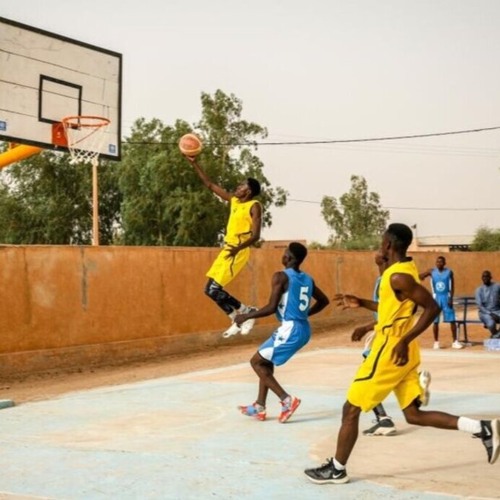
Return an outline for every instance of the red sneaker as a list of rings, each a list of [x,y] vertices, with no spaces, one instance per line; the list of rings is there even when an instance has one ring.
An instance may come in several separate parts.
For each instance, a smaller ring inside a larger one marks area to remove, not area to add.
[[[295,397],[290,396],[283,401],[281,401],[282,409],[281,413],[279,417],[279,422],[284,423],[289,420],[289,419],[293,414],[299,406],[301,404],[301,400]]]
[[[237,407],[240,412],[245,415],[253,417],[260,421],[264,421],[266,418],[266,408],[256,403],[254,403],[250,405],[241,405]]]

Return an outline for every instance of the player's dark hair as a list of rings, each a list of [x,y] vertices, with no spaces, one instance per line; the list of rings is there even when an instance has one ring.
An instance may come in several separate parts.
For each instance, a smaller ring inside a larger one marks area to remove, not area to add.
[[[289,244],[288,249],[289,251],[293,256],[296,260],[299,265],[303,262],[306,257],[308,252],[306,247],[300,243],[296,242],[293,242]]]
[[[392,242],[393,246],[395,250],[401,252],[405,252],[410,245],[413,239],[413,234],[409,226],[401,223],[393,223],[388,226],[386,233],[390,238]]]
[[[252,197],[258,196],[260,194],[261,190],[261,186],[259,182],[259,181],[254,178],[249,177],[247,180],[247,183],[249,187],[252,194]]]

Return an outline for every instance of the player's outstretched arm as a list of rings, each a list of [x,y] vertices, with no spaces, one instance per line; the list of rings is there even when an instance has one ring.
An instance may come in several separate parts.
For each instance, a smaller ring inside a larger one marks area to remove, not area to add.
[[[196,157],[191,157],[184,155],[187,160],[191,163],[204,185],[221,198],[226,201],[230,201],[233,195],[212,181],[205,172],[196,160]]]
[[[356,296],[349,294],[336,294],[333,299],[335,302],[337,307],[342,307],[342,309],[357,308],[362,307],[370,310],[374,312],[378,312],[378,303],[372,300],[360,298]]]
[[[271,292],[268,304],[259,309],[246,314],[238,314],[234,320],[237,325],[240,325],[248,319],[264,317],[271,315],[276,312],[282,295],[286,289],[288,282],[288,276],[282,271],[274,273],[272,279],[271,288]]]

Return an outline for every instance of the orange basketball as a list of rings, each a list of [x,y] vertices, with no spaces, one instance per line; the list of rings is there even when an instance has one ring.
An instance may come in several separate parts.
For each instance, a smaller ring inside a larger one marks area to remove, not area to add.
[[[202,148],[202,143],[199,137],[193,133],[189,133],[182,136],[179,141],[179,148],[182,154],[191,157],[195,157],[201,152]]]

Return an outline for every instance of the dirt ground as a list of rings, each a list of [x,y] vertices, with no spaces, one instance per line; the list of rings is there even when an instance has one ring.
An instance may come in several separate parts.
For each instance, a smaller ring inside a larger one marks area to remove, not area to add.
[[[232,345],[228,340],[228,345],[209,349],[191,354],[187,357],[183,355],[172,356],[119,366],[105,366],[88,369],[79,369],[75,372],[66,372],[48,373],[19,378],[8,382],[0,383],[0,399],[10,399],[19,404],[30,401],[44,400],[70,392],[105,386],[117,385],[175,375],[193,371],[210,369],[244,362],[250,359],[260,342],[260,337],[253,344],[249,335],[249,344]],[[341,319],[333,324],[314,328],[312,339],[303,350],[339,347],[354,347],[350,337],[354,327],[370,321],[370,316],[354,311],[342,312]],[[471,345],[467,346],[467,350],[484,350],[483,340],[488,338],[487,331],[476,325],[471,325],[468,330]],[[448,325],[440,325],[440,341],[443,349],[451,349],[451,335]],[[423,349],[431,349],[433,342],[432,332],[430,328],[419,337],[420,344]]]

